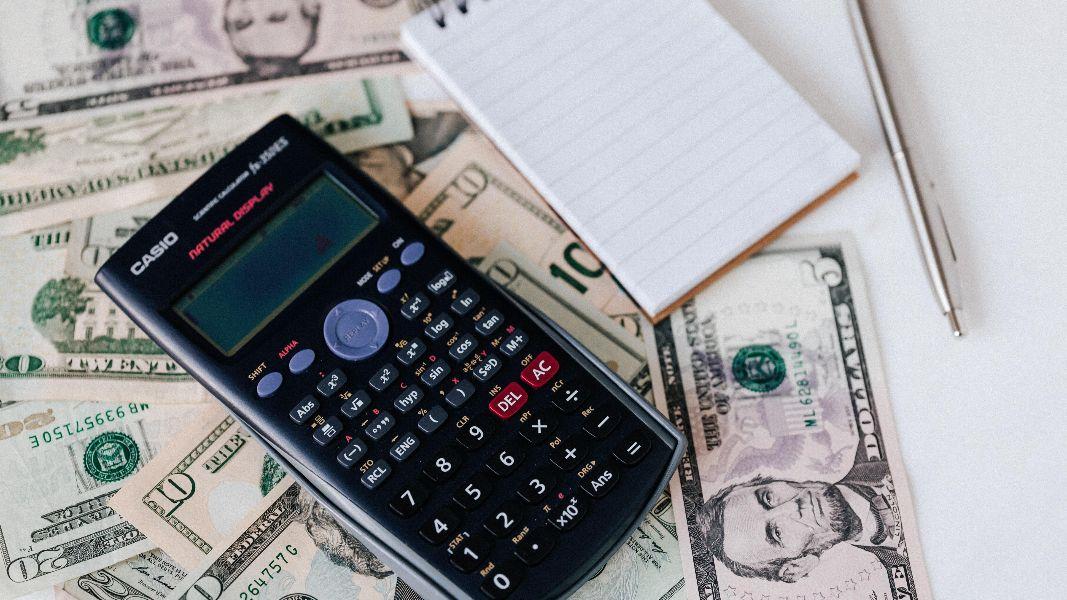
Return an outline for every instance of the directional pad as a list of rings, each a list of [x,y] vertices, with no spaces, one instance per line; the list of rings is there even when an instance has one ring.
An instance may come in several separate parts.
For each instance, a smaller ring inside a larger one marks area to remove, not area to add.
[[[335,355],[345,360],[358,361],[368,358],[376,353],[387,341],[389,334],[389,324],[387,316],[381,308],[368,300],[360,299],[352,299],[337,304],[328,314],[324,322],[323,331],[326,344]]]

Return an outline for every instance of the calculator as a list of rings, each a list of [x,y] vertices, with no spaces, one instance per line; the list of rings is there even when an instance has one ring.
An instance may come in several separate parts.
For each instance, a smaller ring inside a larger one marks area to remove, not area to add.
[[[437,238],[393,197],[292,117],[282,115],[241,143],[140,229],[108,259],[95,278],[101,288],[164,350],[214,395],[318,501],[415,591],[427,598],[558,598],[574,592],[623,544],[660,495],[681,457],[685,441],[668,421],[560,327],[480,273]]]

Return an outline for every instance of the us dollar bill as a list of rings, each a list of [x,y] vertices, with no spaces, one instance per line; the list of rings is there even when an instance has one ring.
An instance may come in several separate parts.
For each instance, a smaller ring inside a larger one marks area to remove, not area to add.
[[[598,309],[614,319],[636,335],[641,335],[639,310],[618,285],[610,273],[585,247],[518,172],[485,138],[475,134],[464,134],[442,157],[439,163],[430,173],[404,200],[404,204],[423,222],[461,255],[476,264],[501,241],[505,240],[540,267],[552,278],[571,288]]]
[[[268,456],[259,444],[230,417],[221,406],[213,402],[208,405],[198,418],[175,436],[172,442],[154,460],[132,477],[110,501],[110,505],[185,569],[193,569],[203,562],[286,475],[278,463]]]
[[[426,0],[277,0],[270,2],[246,0],[109,0],[89,2],[42,0],[35,2],[4,0],[0,31],[0,122],[22,121],[91,110],[95,112],[151,100],[169,102],[188,95],[222,94],[248,88],[294,86],[294,79],[393,70],[409,62],[399,47],[399,24],[427,4]]]
[[[492,280],[540,310],[561,326],[641,394],[648,396],[651,390],[647,359],[641,338],[628,331],[598,311],[576,292],[557,279],[553,278],[507,242],[501,242],[482,258],[479,266]]]
[[[212,552],[202,565],[192,572],[169,598],[187,600],[239,600],[262,595],[268,598],[314,598],[318,600],[385,599],[412,600],[419,597],[360,542],[334,520],[330,514],[296,483],[277,486],[227,540]]]
[[[0,557],[4,561],[0,573],[0,597],[9,598],[48,587],[114,563],[152,548],[151,542],[106,504],[109,499],[134,472],[153,458],[165,443],[189,418],[195,418],[198,407],[153,405],[141,402],[103,403],[69,401],[65,402],[7,402],[0,405],[0,476],[5,483],[0,489]]]
[[[413,101],[409,99],[407,103],[414,132],[410,140],[371,148],[350,154],[348,158],[353,164],[362,169],[398,199],[403,199],[414,190],[439,163],[449,147],[469,128],[469,124],[457,107],[448,102],[436,101]]]
[[[667,600],[685,597],[685,592],[677,530],[669,494],[664,492],[657,503],[620,550],[570,598],[578,600]]]
[[[920,549],[915,516],[884,383],[858,259],[848,244],[838,241],[780,243],[750,259],[656,325],[648,340],[656,404],[690,442],[670,489],[678,522],[689,596],[701,600],[727,598],[817,598],[894,599],[931,597]]]
[[[182,103],[110,114],[84,113],[38,125],[0,131],[0,235],[35,229],[125,207],[154,198],[174,196],[254,131],[278,114],[290,113],[344,153],[410,140],[413,132],[399,81],[394,77],[370,79],[346,79],[251,93],[225,99],[190,98]]]
[[[138,554],[124,561],[86,573],[63,583],[61,589],[76,600],[164,600],[168,594],[175,590],[188,573],[179,566],[164,552],[157,549]]]
[[[136,400],[149,399],[156,403],[183,403],[201,401],[206,393],[188,374],[147,337],[93,282],[88,268],[72,273],[67,271],[71,228],[70,224],[41,231],[0,238],[0,281],[4,282],[5,309],[0,312],[0,398],[11,400],[68,400],[75,389],[79,398],[100,401]],[[159,208],[148,205],[146,215]]]

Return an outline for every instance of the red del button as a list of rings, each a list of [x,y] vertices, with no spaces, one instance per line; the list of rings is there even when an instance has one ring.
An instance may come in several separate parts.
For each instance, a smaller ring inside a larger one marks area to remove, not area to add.
[[[549,352],[545,351],[540,353],[521,373],[521,379],[533,388],[540,388],[555,376],[559,369],[559,363]]]
[[[489,406],[490,410],[495,414],[502,419],[507,419],[514,415],[521,409],[528,399],[527,393],[522,386],[515,382],[511,382],[492,399]]]

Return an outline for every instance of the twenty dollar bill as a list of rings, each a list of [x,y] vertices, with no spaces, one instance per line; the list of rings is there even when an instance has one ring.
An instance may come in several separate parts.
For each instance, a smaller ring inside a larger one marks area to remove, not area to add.
[[[835,598],[870,599],[931,598],[920,550],[915,518],[881,371],[857,257],[839,242],[795,246],[780,244],[755,256],[656,325],[648,339],[656,404],[688,439],[688,448],[671,489],[682,546],[689,597],[701,600],[735,598]]]

